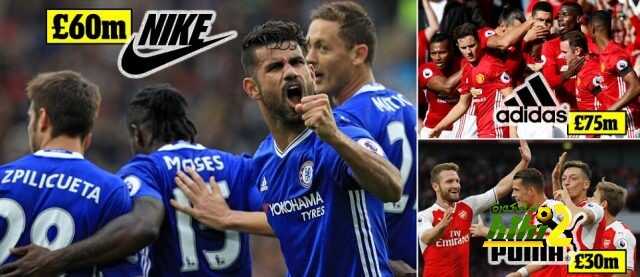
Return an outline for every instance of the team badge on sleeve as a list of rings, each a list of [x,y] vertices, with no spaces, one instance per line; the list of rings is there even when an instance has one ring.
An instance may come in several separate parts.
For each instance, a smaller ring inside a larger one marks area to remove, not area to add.
[[[487,38],[495,35],[496,34],[495,31],[491,30],[486,30],[484,34]]]
[[[422,71],[422,75],[424,79],[428,79],[433,76],[433,73],[431,69],[427,68],[426,68]]]
[[[511,81],[511,79],[507,72],[503,72],[500,77],[501,82],[502,82],[506,84],[510,83]]]
[[[616,248],[619,249],[626,249],[628,245],[627,241],[623,238],[618,238],[614,243]]]
[[[131,197],[135,195],[139,190],[141,186],[141,180],[137,177],[133,175],[128,175],[124,180],[125,184],[126,184],[129,191],[129,194]]]
[[[622,72],[626,70],[629,66],[628,62],[625,60],[619,60],[616,64],[616,69],[620,72]]]
[[[302,165],[300,169],[299,176],[299,180],[301,185],[306,188],[309,189],[311,186],[313,178],[313,161],[307,161],[302,164]]]
[[[357,141],[358,143],[359,144],[372,152],[373,152],[381,156],[385,156],[385,154],[382,148],[379,144],[372,140],[368,138],[362,138]]]

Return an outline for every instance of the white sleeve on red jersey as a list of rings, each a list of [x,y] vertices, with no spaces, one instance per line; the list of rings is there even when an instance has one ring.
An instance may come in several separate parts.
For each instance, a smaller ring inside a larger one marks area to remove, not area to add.
[[[594,216],[594,220],[592,224],[591,223],[592,226],[597,225],[598,225],[601,220],[603,220],[604,215],[604,211],[603,207],[595,203],[591,202],[587,203],[583,208],[584,208],[592,212]]]
[[[494,204],[497,202],[497,196],[494,187],[484,193],[471,196],[466,198],[462,200],[466,203],[472,208],[474,216],[478,213],[483,212],[490,208]]]
[[[433,228],[433,207],[429,208],[419,212],[417,216],[417,221],[418,239],[420,247],[421,253],[425,250],[427,245],[421,240],[422,235],[424,232]]]
[[[625,227],[620,221],[613,223],[617,225],[614,229],[616,232],[614,238],[613,244],[617,250],[625,250],[627,259],[626,266],[627,264],[627,269],[632,270],[636,267],[634,263],[635,259],[635,255],[636,241],[635,237],[628,228]]]

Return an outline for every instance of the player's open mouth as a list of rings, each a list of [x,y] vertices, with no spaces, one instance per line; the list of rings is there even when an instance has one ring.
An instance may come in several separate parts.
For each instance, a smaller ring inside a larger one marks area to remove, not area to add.
[[[455,193],[455,194],[459,193],[459,189],[449,189],[449,193]]]
[[[296,82],[291,82],[293,83],[286,84],[284,88],[287,99],[289,103],[292,107],[295,107],[295,105],[301,102],[302,94],[302,85]]]

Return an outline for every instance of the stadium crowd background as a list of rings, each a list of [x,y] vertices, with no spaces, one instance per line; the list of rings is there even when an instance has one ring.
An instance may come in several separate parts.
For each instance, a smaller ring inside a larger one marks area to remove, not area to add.
[[[621,221],[630,226],[637,239],[640,239],[640,204],[637,200],[640,196],[640,148],[635,141],[545,141],[529,141],[529,146],[533,157],[529,167],[539,169],[545,176],[545,194],[552,199],[551,182],[551,173],[562,151],[568,152],[567,160],[582,160],[591,166],[592,172],[591,186],[587,196],[592,197],[595,184],[604,177],[609,181],[625,187],[628,191],[626,207],[618,216]],[[497,184],[499,180],[510,172],[516,165],[520,159],[517,142],[501,141],[477,141],[462,143],[458,141],[450,141],[428,142],[422,141],[419,147],[419,212],[435,204],[436,197],[430,183],[430,171],[437,163],[454,162],[460,166],[461,199],[473,195],[485,192]],[[484,238],[472,238],[470,246],[470,269],[474,276],[503,276],[520,268],[513,266],[492,266],[488,264],[486,249],[481,247]],[[500,203],[511,204],[515,202],[509,197],[500,198]],[[489,212],[483,214],[485,225],[490,225]],[[636,244],[636,253],[640,247]],[[419,264],[424,263],[420,257]]]
[[[242,38],[252,27],[271,19],[294,20],[306,29],[311,11],[325,1],[316,0],[298,1],[275,0],[271,1],[252,0],[232,1],[180,0],[102,1],[12,1],[0,1],[0,113],[0,163],[5,163],[28,153],[26,83],[39,72],[68,69],[78,71],[101,87],[102,103],[99,117],[94,128],[93,143],[86,157],[105,168],[114,172],[131,157],[125,125],[126,105],[133,93],[146,85],[157,83],[169,83],[184,93],[190,105],[189,112],[198,130],[197,141],[207,146],[237,153],[253,153],[267,132],[256,104],[244,94],[241,85],[240,49]],[[58,8],[90,9],[95,8],[129,8],[133,10],[132,32],[136,32],[146,10],[177,9],[215,9],[217,14],[212,33],[238,30],[238,38],[146,78],[138,80],[127,79],[117,70],[117,57],[122,45],[45,45],[45,10]],[[374,65],[377,81],[404,94],[406,98],[415,102],[416,67],[415,58],[416,48],[415,41],[417,13],[415,0],[361,1],[372,17],[377,27],[378,45]]]

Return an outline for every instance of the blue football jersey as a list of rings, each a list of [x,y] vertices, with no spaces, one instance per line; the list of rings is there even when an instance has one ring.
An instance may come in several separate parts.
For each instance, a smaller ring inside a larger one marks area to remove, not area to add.
[[[8,263],[18,259],[9,252],[11,248],[23,246],[33,243],[53,250],[62,248],[91,236],[113,219],[131,210],[131,201],[126,187],[121,179],[99,168],[85,159],[81,154],[59,149],[45,149],[0,167],[0,264]],[[103,276],[138,276],[142,273],[135,260],[123,261],[113,265],[79,271],[67,272],[66,276],[91,276],[102,273]]]
[[[278,149],[271,135],[262,142],[254,156],[261,166],[258,176],[258,189],[262,197],[263,209],[267,216],[268,221],[281,243],[281,248],[290,276],[391,276],[385,242],[387,238],[384,218],[383,203],[377,198],[361,188],[353,178],[350,169],[331,146],[325,143],[311,130],[305,130],[284,150]],[[384,154],[366,131],[360,128],[341,126],[342,132],[364,146]]]
[[[400,171],[404,188],[402,198],[396,203],[385,203],[385,210],[389,242],[389,252],[391,260],[402,260],[412,267],[417,268],[416,261],[417,246],[416,221],[416,126],[416,108],[400,94],[394,91],[390,90],[379,84],[373,83],[364,86],[340,106],[335,109],[335,113],[340,117],[345,118],[355,125],[367,130],[381,146],[388,158]]]
[[[186,214],[175,210],[170,203],[170,199],[174,199],[183,205],[190,206],[188,199],[177,186],[174,179],[178,170],[183,171],[187,168],[194,168],[206,182],[213,175],[230,207],[235,210],[249,210],[250,200],[250,188],[255,182],[252,159],[204,147],[201,145],[180,141],[174,144],[165,145],[149,155],[137,155],[117,172],[129,187],[131,195],[134,199],[145,197],[151,197],[162,201],[165,211],[165,216],[158,240],[142,253],[149,253],[150,263],[142,256],[142,266],[145,272],[149,272],[151,276],[250,276],[251,270],[247,235],[231,230],[223,232],[210,229]]]

